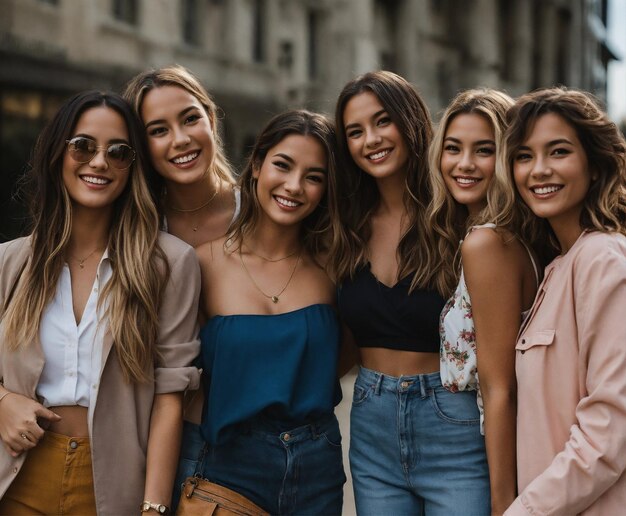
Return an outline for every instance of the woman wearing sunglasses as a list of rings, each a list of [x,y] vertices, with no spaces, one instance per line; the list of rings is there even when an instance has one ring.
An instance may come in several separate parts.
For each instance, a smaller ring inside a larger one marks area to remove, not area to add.
[[[29,177],[33,230],[30,236],[0,245],[0,441],[0,514],[129,514],[144,511],[167,513],[181,428],[182,391],[198,382],[198,371],[189,365],[197,353],[196,324],[199,272],[194,250],[179,240],[158,232],[159,218],[143,169],[145,152],[140,139],[141,127],[130,107],[115,94],[86,91],[67,101],[38,138]]]

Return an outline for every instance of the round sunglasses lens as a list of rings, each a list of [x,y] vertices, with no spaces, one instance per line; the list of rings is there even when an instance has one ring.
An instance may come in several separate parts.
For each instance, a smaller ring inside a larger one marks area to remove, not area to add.
[[[112,166],[119,169],[123,169],[127,168],[132,164],[134,157],[134,152],[132,148],[127,145],[123,144],[113,144],[108,147],[107,151],[107,155],[110,162]]]
[[[95,142],[86,138],[75,138],[70,141],[69,150],[72,158],[81,163],[87,162],[91,160],[97,151]]]

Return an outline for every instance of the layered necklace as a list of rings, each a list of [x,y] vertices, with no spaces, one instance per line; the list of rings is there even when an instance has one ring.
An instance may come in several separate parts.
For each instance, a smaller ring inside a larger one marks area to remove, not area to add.
[[[188,209],[184,208],[178,208],[174,207],[170,202],[169,207],[172,211],[180,213],[194,213],[198,212],[212,203],[212,202],[220,191],[216,188],[214,193],[208,200],[197,207]],[[200,224],[200,219],[196,218],[192,223],[191,228],[193,232],[197,232]]]
[[[256,282],[245,264],[241,250],[242,245],[240,245],[238,252],[242,267],[256,289],[265,297],[269,299],[274,303],[278,303],[280,297],[288,287],[294,276],[302,254],[302,249],[285,256],[278,259],[268,259],[252,251],[250,253],[268,262],[273,263],[282,261],[293,256],[297,253],[297,257],[290,275],[287,281],[281,290],[277,294],[271,295],[264,292]]]

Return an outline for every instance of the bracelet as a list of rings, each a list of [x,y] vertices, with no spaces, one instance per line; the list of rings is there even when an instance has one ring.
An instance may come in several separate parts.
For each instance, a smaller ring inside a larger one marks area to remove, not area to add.
[[[159,514],[169,514],[170,510],[166,505],[162,504],[153,503],[147,500],[144,500],[140,507],[142,513],[147,512],[151,510],[155,510]]]
[[[0,401],[1,403],[3,399],[10,394],[13,394],[13,392],[7,390],[4,394],[0,396]]]

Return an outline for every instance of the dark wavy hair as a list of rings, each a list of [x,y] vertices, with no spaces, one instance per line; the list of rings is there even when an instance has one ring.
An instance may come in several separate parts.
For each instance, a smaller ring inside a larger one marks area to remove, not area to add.
[[[512,176],[515,155],[532,130],[538,118],[549,113],[557,114],[574,129],[585,152],[592,181],[586,196],[580,218],[580,225],[585,230],[626,233],[626,143],[621,132],[600,107],[598,101],[589,93],[562,87],[537,90],[521,96],[507,114],[509,126],[506,135],[506,148],[505,157],[508,170]],[[547,220],[536,217],[526,205],[516,190],[516,211],[524,240],[532,244],[544,262],[548,261],[560,252],[559,244]]]
[[[380,195],[375,180],[357,166],[350,154],[345,128],[344,114],[347,103],[358,94],[370,92],[376,96],[403,137],[408,151],[408,159],[404,198],[404,203],[408,216],[409,226],[401,238],[396,251],[399,263],[398,278],[413,274],[411,288],[436,288],[433,272],[438,259],[434,249],[426,235],[426,210],[432,194],[428,171],[428,151],[432,136],[432,124],[428,109],[414,86],[400,76],[388,71],[368,72],[347,83],[341,92],[336,105],[335,116],[337,135],[339,177],[340,213],[341,224],[334,236],[329,267],[330,274],[338,281],[351,277],[367,262],[367,244],[371,236],[371,217],[379,205]]]
[[[324,255],[328,252],[330,235],[334,232],[338,223],[336,193],[335,136],[334,126],[330,120],[323,115],[305,110],[292,110],[274,116],[262,130],[256,141],[246,166],[239,179],[239,185],[241,192],[241,211],[228,233],[226,241],[230,247],[233,243],[237,249],[245,236],[253,231],[260,215],[260,208],[256,191],[257,182],[253,175],[253,171],[261,167],[269,151],[286,137],[293,134],[313,137],[321,144],[326,153],[327,165],[327,186],[322,200],[316,209],[302,221],[301,234],[304,251],[314,258]]]

